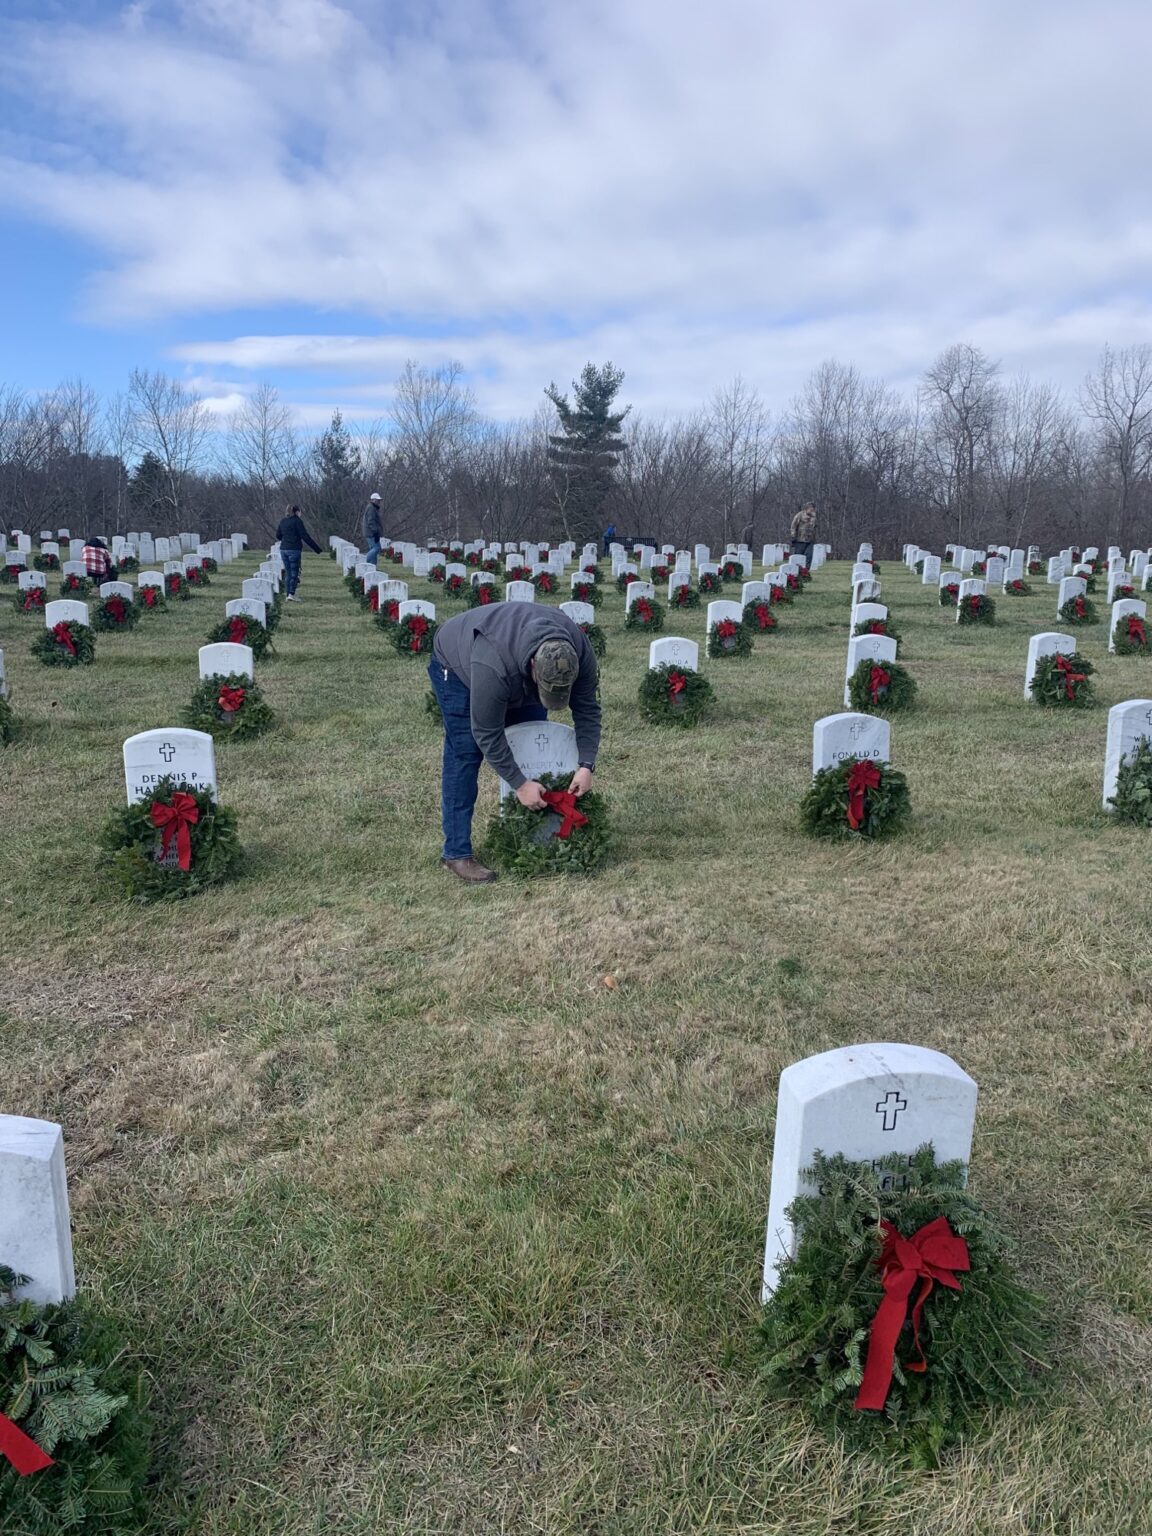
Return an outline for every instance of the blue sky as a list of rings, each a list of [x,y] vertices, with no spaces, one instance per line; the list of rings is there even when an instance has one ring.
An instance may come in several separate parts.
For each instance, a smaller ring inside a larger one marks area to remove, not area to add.
[[[1152,53],[1152,7],[1142,0],[974,0],[962,7],[920,0],[713,0],[457,1],[395,5],[353,0],[0,0],[0,381],[39,390],[69,375],[115,391],[133,365],[164,368],[193,382],[223,415],[263,378],[276,384],[306,426],[324,422],[335,405],[365,421],[383,413],[403,362],[461,360],[485,410],[505,418],[532,413],[550,379],[565,385],[589,358],[625,368],[625,397],[646,413],[691,411],[739,373],[781,410],[812,367],[831,356],[907,387],[941,348],[962,339],[1073,392],[1103,345],[1152,341],[1152,219],[1144,167],[1152,122],[1145,62]]]

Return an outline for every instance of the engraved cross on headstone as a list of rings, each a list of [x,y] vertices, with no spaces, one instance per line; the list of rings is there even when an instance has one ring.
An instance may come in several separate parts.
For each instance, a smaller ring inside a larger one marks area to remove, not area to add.
[[[852,723],[849,728],[849,739],[854,742],[862,736],[869,727],[857,721]]]
[[[163,758],[166,764],[170,764],[173,758],[176,754],[176,748],[170,743],[164,743],[158,749],[159,753]]]
[[[898,1115],[907,1108],[907,1102],[897,1090],[889,1090],[882,1101],[877,1103],[875,1107],[875,1112],[883,1116],[882,1130],[886,1132],[895,1130]]]
[[[543,753],[547,750],[550,744],[550,737],[546,734],[542,732],[536,735],[534,740],[538,750]]]

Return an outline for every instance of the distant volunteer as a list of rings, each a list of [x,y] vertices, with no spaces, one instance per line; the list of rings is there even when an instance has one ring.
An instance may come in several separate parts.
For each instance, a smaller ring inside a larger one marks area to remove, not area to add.
[[[791,554],[806,556],[810,566],[813,549],[813,545],[817,524],[816,506],[810,501],[801,505],[792,519],[790,527]]]
[[[501,602],[469,611],[447,620],[436,633],[429,673],[445,728],[442,780],[443,865],[467,883],[485,883],[497,876],[473,857],[471,830],[481,764],[483,760],[512,787],[522,805],[540,811],[546,810],[541,783],[526,778],[517,765],[505,733],[507,726],[546,718],[547,712],[570,708],[576,733],[579,766],[568,787],[578,799],[590,789],[601,735],[601,711],[597,696],[598,667],[592,648],[579,626],[562,613],[525,603]]]
[[[289,505],[277,528],[276,536],[280,544],[280,552],[285,568],[286,597],[288,601],[296,601],[301,568],[304,543],[318,554],[322,552],[309,533],[301,517],[299,505]]]
[[[86,577],[98,586],[112,579],[112,563],[108,549],[103,540],[95,536],[91,536],[86,540],[82,551]]]
[[[372,492],[362,517],[362,532],[367,545],[365,559],[375,568],[382,546],[383,529],[380,492]]]

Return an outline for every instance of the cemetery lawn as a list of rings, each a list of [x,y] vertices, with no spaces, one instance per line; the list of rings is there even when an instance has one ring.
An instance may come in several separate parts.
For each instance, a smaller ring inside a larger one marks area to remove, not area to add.
[[[1148,661],[1106,656],[1106,623],[1077,634],[1097,670],[1098,709],[1042,712],[1022,698],[1028,636],[1055,627],[1055,589],[997,602],[997,626],[961,628],[904,567],[887,561],[880,576],[920,698],[893,722],[894,761],[909,777],[915,817],[906,836],[881,846],[811,843],[797,825],[815,718],[842,708],[849,565],[829,564],[747,661],[702,662],[719,696],[712,720],[687,733],[642,724],[635,703],[648,642],[623,630],[623,598],[606,592],[605,734],[597,779],[620,835],[617,861],[593,879],[465,888],[438,866],[439,725],[425,713],[426,664],[403,659],[346,593],[330,560],[306,555],[302,588],[258,674],[281,726],[267,737],[217,748],[222,800],[237,810],[249,863],[239,882],[165,908],[132,908],[94,875],[98,827],[123,794],[119,746],[134,731],[175,723],[197,680],[196,649],[257,559],[222,567],[209,588],[124,635],[101,635],[93,668],[47,671],[27,656],[37,626],[0,602],[0,636],[23,734],[0,757],[0,1109],[64,1123],[80,1285],[115,1314],[152,1378],[157,1480],[150,1532],[226,1536],[533,1533],[900,1536],[1133,1533],[1152,1505],[1152,930],[1147,838],[1112,825],[1099,807],[1107,705],[1152,691]],[[980,1083],[972,1186],[1014,1238],[1023,1275],[1050,1303],[1053,1354],[1039,1399],[1006,1413],[934,1472],[846,1451],[764,1392],[756,1322],[777,1075],[798,1057],[872,1038],[908,1041],[951,1053]],[[665,628],[704,641],[703,609]],[[476,831],[495,806],[495,779],[485,772]]]

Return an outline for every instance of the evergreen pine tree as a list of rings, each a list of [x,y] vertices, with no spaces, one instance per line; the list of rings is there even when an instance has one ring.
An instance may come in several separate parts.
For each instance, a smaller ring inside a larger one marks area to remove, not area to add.
[[[333,414],[330,426],[318,439],[313,449],[313,459],[319,479],[315,510],[317,527],[322,534],[343,529],[354,520],[361,466],[361,455],[343,422],[341,411],[337,409]]]
[[[154,512],[166,502],[168,489],[168,477],[163,462],[155,453],[149,450],[143,456],[129,477],[128,486],[129,503],[135,512]]]
[[[549,453],[555,502],[566,537],[580,541],[599,537],[603,508],[612,488],[615,468],[627,445],[619,430],[631,407],[615,412],[611,407],[625,375],[609,362],[599,368],[589,361],[573,386],[574,398],[572,403],[551,384],[545,392],[557,410],[561,432],[549,436]]]

